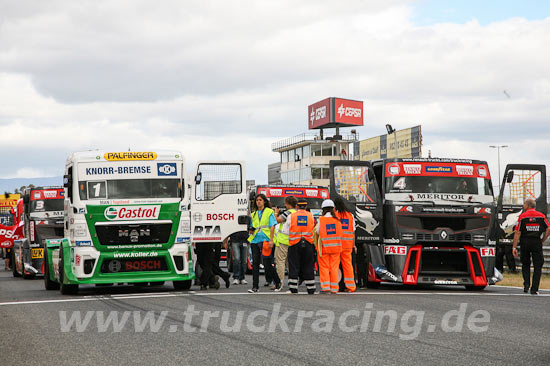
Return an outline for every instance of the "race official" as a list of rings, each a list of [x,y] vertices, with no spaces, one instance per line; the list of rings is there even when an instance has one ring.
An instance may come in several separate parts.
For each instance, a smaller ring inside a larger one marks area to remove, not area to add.
[[[516,258],[518,254],[517,246],[519,242],[521,246],[521,254],[520,258],[522,265],[522,271],[524,283],[524,293],[530,292],[533,295],[538,295],[539,285],[544,261],[542,244],[547,239],[550,234],[550,226],[545,215],[535,210],[536,206],[535,200],[531,199],[526,199],[523,206],[524,212],[519,216],[515,231],[513,245],[513,253]],[[531,257],[533,262],[533,274],[532,283],[530,280],[530,275]]]
[[[264,194],[258,194],[254,202],[254,210],[251,215],[251,222],[252,226],[249,230],[250,234],[248,240],[251,244],[252,253],[253,275],[253,283],[252,288],[247,292],[255,293],[259,291],[259,273],[260,263],[262,259],[262,255],[269,256],[274,246],[274,235],[277,222],[269,201]],[[280,287],[281,283],[273,266],[264,264],[265,271],[270,271],[270,277],[274,279],[276,287]]]
[[[284,287],[285,267],[288,268],[289,231],[289,226],[285,227],[284,223],[288,220],[288,218],[292,213],[296,212],[297,200],[294,196],[289,196],[285,198],[284,202],[286,210],[284,212],[280,212],[280,210],[276,209],[277,219],[278,224],[276,229],[275,242],[275,263],[278,276],[281,281],[281,287],[274,291],[280,291]]]
[[[340,261],[342,269],[344,283],[347,291],[352,292],[356,292],[356,285],[354,273],[353,256],[356,251],[355,244],[355,226],[353,214],[348,210],[342,197],[338,197],[334,200],[336,215],[340,220],[342,228],[342,249],[340,257]]]
[[[339,287],[338,274],[340,263],[340,256],[342,249],[342,226],[340,220],[338,219],[334,210],[334,202],[331,200],[324,200],[322,203],[322,215],[319,219],[316,228],[315,242],[318,255],[320,281],[321,293],[338,293]]]
[[[298,283],[299,279],[303,280],[306,286],[308,294],[315,294],[315,288],[314,272],[315,256],[314,239],[315,221],[312,212],[306,211],[307,205],[307,201],[303,200],[298,200],[298,211],[291,214],[284,225],[288,227],[289,233],[289,243],[288,256],[289,268],[288,285],[291,293],[298,293]]]

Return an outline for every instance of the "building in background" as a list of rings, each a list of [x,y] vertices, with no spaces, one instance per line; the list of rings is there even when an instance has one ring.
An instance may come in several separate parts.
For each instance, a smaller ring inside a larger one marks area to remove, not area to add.
[[[273,185],[271,184],[275,185],[282,184],[281,173],[281,162],[276,162],[278,163],[273,163],[268,165],[268,184]]]
[[[397,148],[396,150],[395,136],[387,134],[366,139],[353,143],[353,150],[354,160],[360,160],[364,161],[388,158],[395,158],[397,153],[399,158],[414,158],[422,156],[422,144],[421,125],[393,132],[397,137]]]
[[[319,102],[313,104],[308,107],[308,130],[319,130],[319,134],[303,134],[279,141],[272,144],[272,151],[280,153],[280,180],[282,184],[318,185],[323,186],[329,186],[329,160],[351,159],[350,144],[358,142],[358,135],[354,129],[347,135],[340,135],[340,127],[363,126],[363,102],[339,98],[327,98]],[[275,168],[275,163],[268,166],[268,177],[275,179],[276,175],[270,170]],[[325,136],[324,130],[328,128],[334,128],[336,133],[332,136]]]

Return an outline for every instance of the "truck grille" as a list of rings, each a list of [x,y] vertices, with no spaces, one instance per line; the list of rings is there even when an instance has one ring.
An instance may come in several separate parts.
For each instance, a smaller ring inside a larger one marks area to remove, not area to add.
[[[138,244],[160,244],[167,243],[171,235],[172,223],[164,223],[160,224],[132,224],[96,225],[96,231],[99,242],[102,245],[115,245]]]
[[[441,239],[440,235],[436,234],[426,233],[416,233],[416,240],[419,241],[441,241]],[[447,241],[471,241],[472,237],[471,234],[466,233],[463,233],[459,234],[450,234],[446,240]]]

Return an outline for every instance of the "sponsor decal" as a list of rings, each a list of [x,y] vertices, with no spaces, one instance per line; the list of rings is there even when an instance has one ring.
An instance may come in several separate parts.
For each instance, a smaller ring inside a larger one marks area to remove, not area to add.
[[[342,123],[363,126],[363,102],[361,101],[347,100],[349,99],[334,98],[334,103],[333,105],[335,109],[334,117],[334,122],[338,123]]]
[[[304,191],[302,190],[290,189],[286,189],[285,191],[285,195],[303,195],[304,193]]]
[[[297,217],[297,226],[307,226],[307,216],[303,216],[301,215]]]
[[[434,284],[443,285],[457,285],[458,283],[458,281],[454,280],[436,280],[435,279]]]
[[[392,164],[388,166],[388,170],[391,175],[398,175],[400,172],[400,168],[398,164]]]
[[[221,230],[219,225],[215,226],[195,226],[193,236],[193,240],[198,241],[202,241],[221,240]]]
[[[61,199],[65,198],[64,189],[56,189],[54,190],[39,190],[33,191],[31,196],[31,200],[37,200],[56,199]]]
[[[444,231],[441,231],[440,235],[441,239],[446,240],[448,238],[448,234],[447,232],[443,230]]]
[[[477,214],[491,214],[491,208],[480,207],[476,207],[475,209],[474,207],[474,213]]]
[[[463,175],[472,176],[474,173],[474,167],[470,165],[456,165],[456,171],[458,175]]]
[[[112,200],[112,204],[115,205],[126,205],[130,203],[130,200]],[[107,204],[109,204],[108,202]]]
[[[105,209],[104,215],[107,220],[132,220],[153,219],[157,219],[159,215],[161,206],[159,205],[151,205],[149,206],[110,206]]]
[[[400,242],[399,239],[395,238],[384,238],[383,241],[385,244],[398,244]]]
[[[379,224],[379,222],[375,219],[374,218],[371,212],[367,210],[363,210],[356,207],[356,216],[358,219],[358,226],[361,227],[371,235],[373,235],[374,231]]]
[[[482,177],[486,177],[488,174],[487,167],[485,166],[478,166],[477,171],[478,171],[478,175]]]
[[[419,164],[404,164],[403,167],[406,174],[414,175],[418,175],[422,174],[422,166]]]
[[[533,232],[538,232],[540,229],[540,225],[538,224],[526,224],[526,231]]]
[[[12,242],[10,241],[5,241],[1,243],[0,244],[0,248],[10,248],[12,246]]]
[[[435,199],[444,200],[461,200],[466,201],[465,195],[461,194],[450,194],[428,193],[418,193],[416,195],[418,199],[437,200]]]
[[[493,247],[484,247],[480,248],[480,253],[481,257],[494,257],[495,255],[495,248]]]
[[[327,224],[326,227],[327,235],[335,235],[336,233],[336,225],[334,224]]]
[[[246,198],[238,198],[237,200],[237,204],[240,205],[248,205],[248,202]]]
[[[177,237],[176,239],[176,243],[182,243],[190,241],[190,237]]]
[[[452,173],[453,171],[452,167],[446,166],[425,166],[425,171],[429,173]]]
[[[361,108],[345,107],[343,103],[338,107],[337,112],[340,118],[343,116],[361,118],[362,112]]]
[[[445,207],[423,207],[421,212],[440,213],[463,213],[467,211],[463,208]]]
[[[411,206],[395,206],[395,211],[398,212],[413,212],[413,207]]]
[[[325,191],[321,191],[321,197],[324,198],[328,198],[328,191],[324,190]]]
[[[340,220],[342,227],[343,230],[348,230],[349,228],[349,219],[345,218],[341,219]]]
[[[80,266],[81,262],[81,256],[77,254],[75,256],[75,266]]]
[[[196,222],[200,222],[202,219],[202,214],[198,212],[197,212],[193,214],[193,220]]]
[[[314,189],[306,189],[306,196],[311,197],[318,197],[318,191]]]
[[[282,196],[282,189],[270,189],[269,191],[271,196]]]
[[[157,166],[158,176],[177,176],[177,163],[157,163]]]
[[[384,248],[384,254],[387,255],[406,255],[406,248],[405,246],[391,245],[385,245]]]
[[[90,176],[97,175],[114,175],[137,174],[151,174],[151,166],[111,166],[107,167],[93,167],[85,169],[85,174]]]
[[[206,213],[206,220],[209,221],[214,221],[218,220],[223,221],[229,221],[234,220],[234,214],[230,214],[226,213],[220,214],[213,213],[213,214],[208,213],[207,215]]]
[[[76,246],[83,247],[88,246],[92,246],[92,242],[88,240],[84,241],[76,241],[75,244]]]
[[[104,154],[105,160],[110,161],[124,161],[145,160],[154,160],[157,158],[157,154],[154,152],[110,152]]]

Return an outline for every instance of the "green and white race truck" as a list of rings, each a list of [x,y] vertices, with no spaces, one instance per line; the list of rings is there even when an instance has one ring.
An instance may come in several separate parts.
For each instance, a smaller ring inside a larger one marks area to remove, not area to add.
[[[60,289],[63,294],[75,294],[80,285],[91,284],[140,283],[156,283],[173,280],[174,287],[180,290],[189,289],[194,277],[192,249],[193,243],[220,242],[234,232],[246,230],[246,225],[240,224],[239,215],[246,214],[247,203],[244,164],[236,161],[198,162],[194,179],[185,180],[185,168],[183,156],[178,152],[115,152],[90,151],[73,153],[66,161],[64,180],[65,193],[64,214],[64,238],[46,240],[44,281],[47,290]]]

